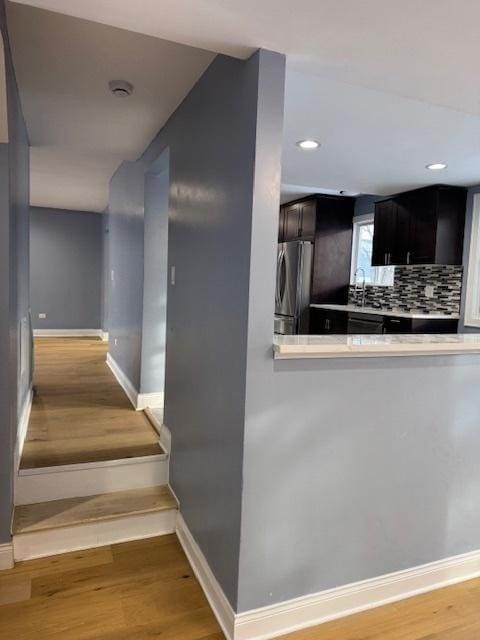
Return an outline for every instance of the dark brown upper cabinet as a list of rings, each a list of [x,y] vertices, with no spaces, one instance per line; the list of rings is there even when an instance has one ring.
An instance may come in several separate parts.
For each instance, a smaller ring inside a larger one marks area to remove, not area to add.
[[[314,240],[316,224],[316,200],[307,200],[283,205],[280,209],[279,231],[278,242],[298,240]]]
[[[437,185],[408,192],[375,203],[375,215],[372,260],[372,266],[422,264],[462,264],[462,259],[466,198],[466,188]]]
[[[352,223],[355,198],[320,194],[282,205],[280,212],[278,242],[285,242],[299,240],[314,242],[314,260],[311,291],[311,301],[317,303],[336,303],[341,304],[347,302],[351,263]]]

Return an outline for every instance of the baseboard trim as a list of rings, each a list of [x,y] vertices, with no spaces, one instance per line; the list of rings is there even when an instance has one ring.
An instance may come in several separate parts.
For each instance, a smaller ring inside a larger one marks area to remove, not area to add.
[[[14,564],[14,560],[13,545],[12,543],[6,543],[4,544],[0,544],[0,570],[4,570],[13,568]]]
[[[107,357],[106,361],[107,365],[110,369],[118,382],[125,392],[130,401],[135,409],[137,409],[138,399],[138,393],[134,386],[110,353],[107,353]]]
[[[171,509],[156,512],[119,517],[115,519],[22,534],[13,535],[13,553],[15,561],[25,560],[55,555],[75,551],[87,549],[174,533],[177,514],[177,509]]]
[[[34,329],[33,333],[35,337],[96,337],[103,338],[103,331],[100,329]]]
[[[168,456],[159,448],[158,455],[99,462],[30,469],[21,469],[16,479],[15,488],[15,505],[21,505],[52,501],[65,498],[84,497],[104,493],[162,485],[168,483]]]
[[[241,613],[235,613],[180,513],[177,519],[177,536],[222,629],[228,640],[266,640],[384,605],[475,578],[480,577],[480,550],[451,557],[430,563],[316,593]]]
[[[153,408],[164,408],[164,392],[159,392],[157,393],[142,393],[138,394],[137,401],[137,409],[142,410],[148,407]]]
[[[14,463],[15,476],[17,475],[25,441],[26,438],[33,400],[33,389],[30,388],[26,396],[20,415],[17,431],[17,437],[15,450]]]
[[[216,617],[227,639],[234,640],[234,630],[235,614],[229,602],[209,566],[201,550],[195,541],[186,524],[180,512],[177,517],[177,522],[176,533],[182,547]]]
[[[109,341],[109,333],[105,331],[104,332],[102,329],[100,338],[101,336],[102,341],[107,342]]]
[[[234,640],[265,640],[356,613],[431,591],[480,576],[480,551],[474,551],[423,565],[332,589],[235,615]]]

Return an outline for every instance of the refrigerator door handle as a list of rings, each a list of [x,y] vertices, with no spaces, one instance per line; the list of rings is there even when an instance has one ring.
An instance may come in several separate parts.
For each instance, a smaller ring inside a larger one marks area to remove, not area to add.
[[[275,299],[276,305],[280,305],[280,266],[283,253],[283,249],[281,249],[278,254],[277,257],[277,265],[276,282],[276,286]]]
[[[285,251],[283,250],[281,255],[280,270],[280,302],[283,303],[286,287],[287,278],[286,277],[286,268],[285,255]]]

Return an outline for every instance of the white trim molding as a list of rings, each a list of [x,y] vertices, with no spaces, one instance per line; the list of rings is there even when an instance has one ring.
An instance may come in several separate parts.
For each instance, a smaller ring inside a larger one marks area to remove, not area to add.
[[[103,331],[100,329],[34,329],[33,333],[35,337],[97,337],[103,339]]]
[[[178,515],[176,532],[180,542],[221,627],[228,640],[266,640],[309,627],[444,587],[480,576],[480,550],[459,555],[411,568],[308,595],[241,613],[235,613],[181,515]]]
[[[30,387],[25,398],[18,422],[17,433],[17,437],[15,451],[14,463],[15,477],[18,471],[23,450],[24,444],[26,438],[33,400],[33,389]]]
[[[13,543],[6,543],[4,544],[0,544],[0,570],[4,570],[13,568],[14,564]]]
[[[470,235],[470,241],[468,265],[468,270],[466,274],[465,313],[464,322],[465,326],[475,327],[480,328],[480,229],[480,194],[475,194],[473,198],[472,217]]]
[[[101,336],[100,336],[103,342],[108,342],[109,340],[109,335],[108,331],[103,331],[102,329],[101,334]]]
[[[138,397],[138,393],[134,386],[110,353],[107,353],[107,357],[106,361],[107,365],[110,369],[118,382],[125,392],[130,401],[135,409],[137,409]]]
[[[176,533],[181,545],[213,611],[225,635],[228,640],[234,640],[234,635],[235,615],[234,611],[218,582],[200,548],[197,544],[187,526],[180,512],[177,517]]]
[[[154,408],[164,408],[164,392],[159,392],[157,393],[142,393],[138,394],[137,401],[137,409],[142,410],[146,409],[147,407]]]

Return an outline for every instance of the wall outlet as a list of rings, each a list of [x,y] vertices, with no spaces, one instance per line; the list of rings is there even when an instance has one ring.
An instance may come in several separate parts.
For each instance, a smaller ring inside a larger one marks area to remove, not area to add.
[[[425,288],[425,297],[428,298],[433,298],[434,296],[434,286],[432,285],[426,285]]]
[[[46,313],[39,313],[38,316],[39,319],[46,319],[47,315]]]

